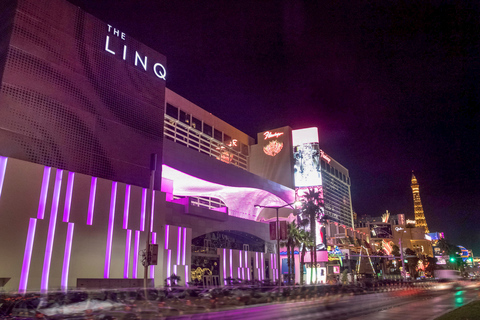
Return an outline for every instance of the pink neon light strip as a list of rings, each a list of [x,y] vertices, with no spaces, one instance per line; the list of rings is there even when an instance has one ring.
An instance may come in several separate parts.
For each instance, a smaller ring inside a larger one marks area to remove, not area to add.
[[[67,187],[65,199],[64,213],[63,218],[63,222],[69,222],[70,213],[71,209],[71,202],[72,198],[73,188],[75,173],[73,172],[69,172],[68,177],[67,183]]]
[[[150,228],[150,232],[153,232],[154,215],[155,196],[155,190],[153,190],[152,197],[151,205]]]
[[[71,251],[73,235],[74,227],[74,223],[68,223],[68,224],[65,247],[63,266],[62,272],[61,287],[64,291],[68,289],[68,280],[69,270],[71,255]]]
[[[127,229],[128,227],[129,210],[130,200],[130,194],[131,186],[127,184],[126,187],[125,194],[124,213],[123,225],[123,229]]]
[[[171,226],[167,225],[165,227],[165,250],[169,249],[168,248],[169,242],[169,231],[170,227]]]
[[[104,278],[109,278],[110,274],[111,254],[113,239],[113,233],[115,214],[116,197],[117,189],[117,182],[112,182],[111,200],[109,218],[108,231],[106,248],[105,263],[104,274]]]
[[[26,291],[27,286],[30,267],[34,239],[35,235],[37,218],[30,218],[28,231],[26,240],[22,270],[20,278],[19,289],[20,294]]]
[[[264,254],[262,251],[261,256],[261,264],[262,276],[262,280],[264,280],[265,273],[264,272]]]
[[[238,267],[237,268],[237,278],[240,279],[241,278],[240,269],[242,268]]]
[[[87,225],[92,225],[93,222],[94,210],[95,201],[96,193],[97,177],[92,177],[91,182],[91,187],[90,191],[89,204],[87,218]]]
[[[247,253],[249,252],[245,251],[245,268],[248,268],[248,257]]]
[[[232,256],[233,256],[232,253],[232,249],[229,250],[230,252],[229,256],[230,260],[230,277],[233,278],[233,271]]]
[[[151,235],[151,243],[153,244],[157,244],[157,236],[156,232],[152,232]],[[151,279],[154,278],[155,270],[155,265],[151,265],[150,268],[150,277]]]
[[[226,250],[224,247],[223,252],[223,273],[224,283],[226,286],[226,281],[225,279],[227,278],[226,271]]]
[[[239,266],[242,267],[242,250],[239,250]]]
[[[247,274],[247,278],[249,282],[250,280],[250,268],[246,268]]]
[[[181,249],[182,247],[181,242],[181,238],[182,228],[180,227],[178,227],[177,236],[177,265],[180,265],[181,253]]]
[[[41,291],[47,291],[49,282],[49,275],[51,263],[51,259],[53,250],[53,244],[55,235],[56,223],[58,211],[59,201],[61,186],[62,182],[63,170],[57,168],[56,174],[53,197],[52,202],[49,225],[47,237],[47,241],[45,251],[44,262],[42,274],[41,285]]]
[[[188,265],[185,265],[185,284],[188,288],[189,276],[188,269]]]
[[[3,188],[4,180],[6,169],[6,167],[8,159],[7,157],[1,157],[0,155],[0,199],[1,197],[2,190]]]
[[[171,268],[171,250],[168,250],[167,253],[167,278],[171,276],[170,272]],[[168,280],[168,284],[170,284],[170,280]]]
[[[50,177],[51,167],[44,166],[44,171],[41,190],[41,191],[37,216],[38,219],[44,219],[45,212],[46,206],[46,202],[48,193],[48,189]]]
[[[140,225],[140,231],[145,231],[145,219],[146,207],[147,189],[144,188],[142,191],[142,204],[141,208]]]
[[[134,251],[132,276],[134,279],[138,278],[138,264],[139,250],[140,232],[141,231],[136,230],[135,232],[135,236]]]
[[[258,268],[258,252],[255,252],[256,260],[256,268]]]
[[[131,245],[132,231],[131,229],[127,229],[126,236],[125,251],[124,270],[124,277],[125,279],[128,278],[129,273],[130,257]]]
[[[187,238],[186,240],[187,229],[185,228],[183,228],[183,248],[182,261],[182,265],[187,265],[185,264],[186,258],[186,244]]]

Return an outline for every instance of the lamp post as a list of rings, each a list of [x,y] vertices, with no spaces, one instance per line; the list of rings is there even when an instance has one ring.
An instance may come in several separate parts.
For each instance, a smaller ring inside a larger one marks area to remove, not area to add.
[[[277,271],[278,275],[277,280],[277,286],[280,286],[281,284],[280,276],[281,272],[280,267],[280,250],[279,245],[280,241],[279,230],[279,209],[282,208],[289,206],[293,208],[294,208],[292,205],[298,202],[294,202],[292,203],[286,204],[282,206],[270,206],[254,205],[255,208],[265,208],[276,209],[276,229],[277,255]]]

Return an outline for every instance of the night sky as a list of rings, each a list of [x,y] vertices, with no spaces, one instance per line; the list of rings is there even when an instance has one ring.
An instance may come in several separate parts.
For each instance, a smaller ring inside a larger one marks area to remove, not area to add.
[[[449,242],[473,249],[475,255],[480,255],[480,190],[480,156],[480,1],[310,1],[253,1],[69,0],[88,12],[167,56],[167,87],[253,137],[259,132],[287,125],[295,129],[313,126],[319,127],[320,148],[350,170],[353,209],[359,215],[379,216],[387,210],[413,220],[413,199],[410,186],[412,169],[418,179],[425,215],[430,231],[444,232]]]

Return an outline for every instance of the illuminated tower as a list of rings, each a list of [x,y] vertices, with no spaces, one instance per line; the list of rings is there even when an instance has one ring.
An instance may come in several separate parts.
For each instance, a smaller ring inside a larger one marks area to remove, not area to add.
[[[426,221],[424,214],[423,207],[421,201],[419,190],[419,186],[416,178],[412,171],[412,175],[411,186],[413,195],[415,220],[416,227],[424,227],[425,231],[425,233],[429,233],[428,227]]]

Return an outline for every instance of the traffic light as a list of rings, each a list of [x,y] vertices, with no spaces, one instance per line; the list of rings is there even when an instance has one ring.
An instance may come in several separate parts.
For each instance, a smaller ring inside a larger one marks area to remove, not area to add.
[[[408,263],[408,260],[406,259],[403,260],[405,261],[403,262]]]
[[[471,258],[468,258],[468,262],[473,262],[473,258],[469,257]]]
[[[450,257],[450,262],[452,262],[452,263],[456,261],[457,260],[453,257]]]

